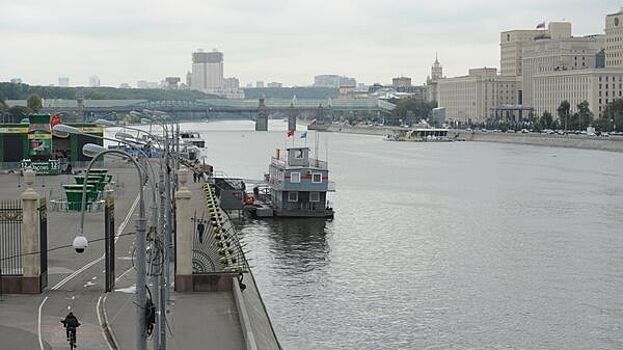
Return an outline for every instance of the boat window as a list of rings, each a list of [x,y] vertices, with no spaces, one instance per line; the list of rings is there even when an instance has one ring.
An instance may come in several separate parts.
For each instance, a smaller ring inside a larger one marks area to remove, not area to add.
[[[322,181],[322,174],[320,173],[314,173],[312,176],[312,183],[321,183]]]
[[[292,172],[290,176],[290,182],[293,183],[300,183],[301,181],[301,176],[300,172]]]
[[[310,192],[309,201],[310,202],[319,202],[320,200],[320,196],[319,192]]]
[[[298,202],[298,192],[288,192],[288,201],[291,202]]]

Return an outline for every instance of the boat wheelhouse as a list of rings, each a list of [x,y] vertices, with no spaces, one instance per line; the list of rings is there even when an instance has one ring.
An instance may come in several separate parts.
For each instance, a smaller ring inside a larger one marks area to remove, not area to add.
[[[327,193],[335,190],[335,184],[329,181],[327,162],[316,159],[310,158],[310,149],[306,147],[295,147],[286,149],[285,153],[278,149],[276,156],[272,158],[269,168],[268,183],[270,190],[271,206],[275,216],[300,217],[333,217],[334,212],[327,200]]]

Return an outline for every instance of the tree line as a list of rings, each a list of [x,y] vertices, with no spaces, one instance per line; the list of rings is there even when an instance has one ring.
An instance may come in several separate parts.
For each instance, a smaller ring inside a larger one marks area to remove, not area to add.
[[[590,109],[589,103],[586,100],[578,104],[575,112],[571,113],[571,104],[566,100],[562,101],[556,111],[557,119],[547,110],[539,117],[534,119],[534,128],[537,130],[552,129],[575,130],[586,130],[590,125],[601,131],[623,131],[623,99],[616,99],[606,105],[604,111],[596,119],[594,114]]]
[[[0,99],[9,100],[23,100],[33,94],[38,95],[45,99],[66,99],[73,100],[81,98],[87,100],[118,100],[139,99],[153,101],[164,100],[193,101],[198,99],[219,98],[218,96],[208,94],[195,90],[178,90],[156,89],[131,89],[108,87],[68,87],[40,86],[24,84],[17,84],[5,82],[0,82]]]

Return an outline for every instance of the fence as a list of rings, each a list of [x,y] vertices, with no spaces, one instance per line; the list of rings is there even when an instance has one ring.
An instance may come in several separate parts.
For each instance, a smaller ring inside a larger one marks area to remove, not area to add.
[[[0,203],[0,275],[22,275],[22,243],[21,239],[22,215],[22,207],[21,200],[2,200]]]

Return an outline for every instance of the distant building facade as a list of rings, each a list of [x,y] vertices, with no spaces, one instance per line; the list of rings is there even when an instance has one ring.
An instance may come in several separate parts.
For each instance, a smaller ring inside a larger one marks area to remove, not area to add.
[[[623,98],[623,69],[616,68],[592,69],[565,71],[552,71],[539,74],[534,77],[534,95],[540,97],[534,100],[535,113],[540,116],[545,110],[556,116],[556,111],[562,101],[567,100],[570,104],[572,112],[576,111],[577,105],[583,101],[587,101],[592,112],[597,116],[604,110],[606,105],[616,99]]]
[[[101,82],[98,76],[94,75],[90,77],[89,78],[89,86],[92,87],[100,87],[101,83]]]
[[[257,88],[264,88],[265,86],[264,81],[256,81],[255,86]]]
[[[68,87],[69,85],[69,78],[67,77],[59,77],[58,80],[58,86],[63,87]]]
[[[208,92],[214,92],[223,87],[224,78],[223,74],[223,53],[215,49],[210,52],[205,52],[201,49],[200,49],[192,54],[192,63],[191,88],[197,90]]]
[[[278,82],[270,82],[269,84],[268,82],[266,86],[269,88],[282,88],[283,86],[283,84]]]
[[[313,86],[315,87],[338,88],[342,86],[353,86],[353,87],[357,86],[356,79],[344,76],[334,75],[318,75],[314,77],[314,82]]]
[[[434,101],[438,101],[437,90],[437,81],[443,78],[443,68],[438,59],[437,53],[434,62],[431,68],[431,74],[428,78],[427,76],[425,96],[426,100],[430,102]]]
[[[616,13],[606,15],[605,26],[605,65],[609,68],[623,68],[623,9]]]
[[[401,77],[397,77],[392,79],[392,85],[394,88],[405,87],[410,87],[412,82],[411,78],[402,76]]]
[[[506,77],[497,75],[497,68],[479,68],[475,69],[470,69],[467,76],[440,79],[437,82],[438,106],[446,109],[446,118],[454,120],[481,122],[486,120],[492,116],[492,112],[497,106],[504,105],[516,105],[519,82],[518,77]]]
[[[544,36],[537,38],[524,46],[522,58],[522,104],[528,106],[535,106],[536,100],[542,96],[535,93],[533,87],[534,83],[533,78],[537,75],[550,72],[579,70],[596,68],[596,64],[597,54],[603,49],[603,35],[591,35],[583,37],[570,37],[554,39],[548,36]]]
[[[164,81],[164,88],[167,89],[178,89],[179,85],[180,81],[181,83],[181,78],[179,77],[166,77]]]

